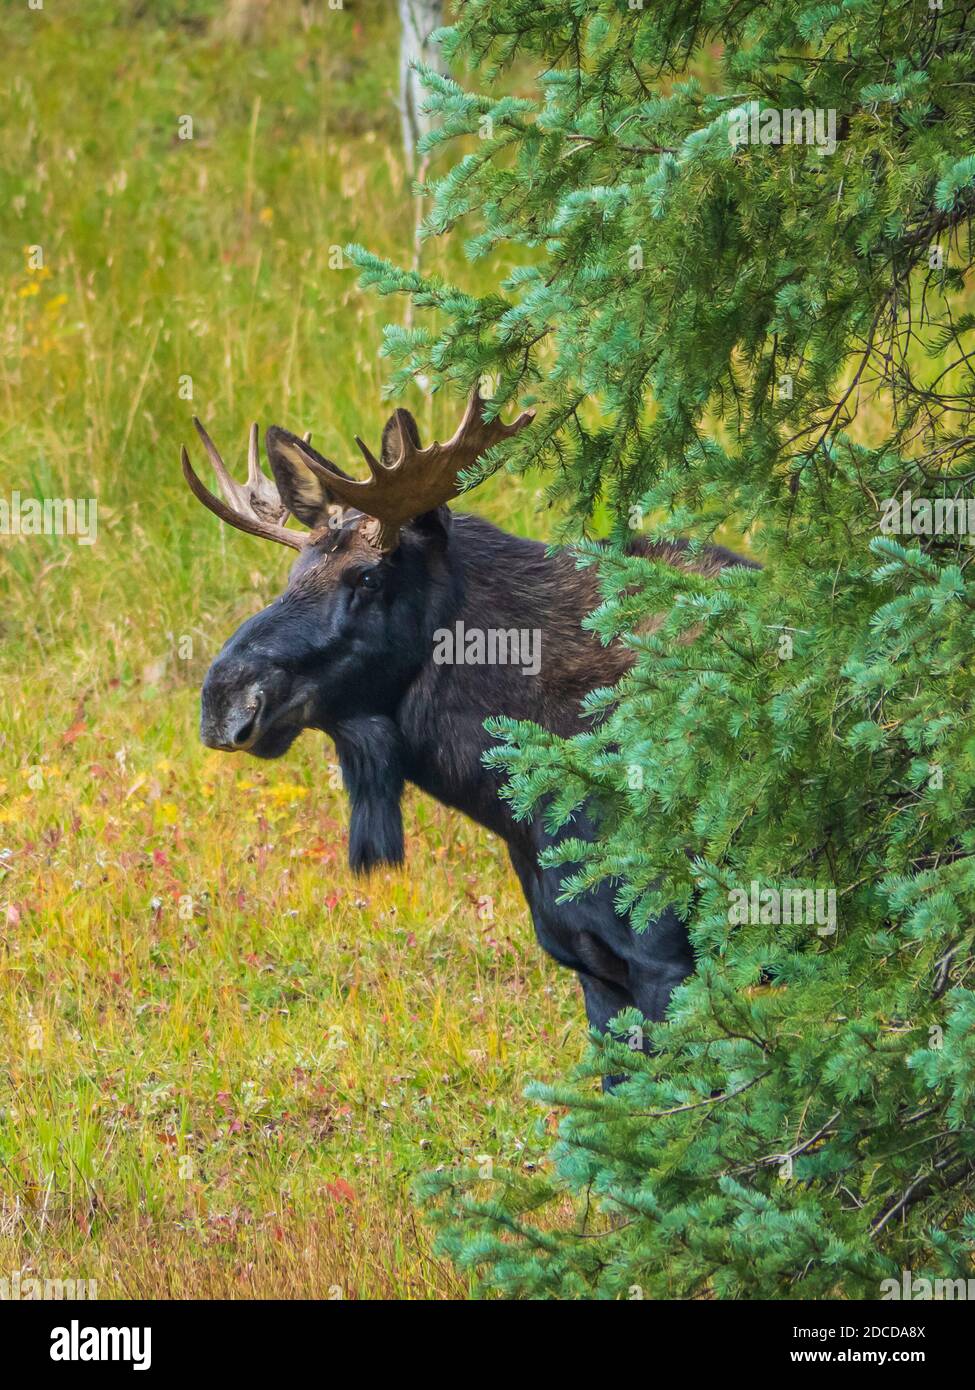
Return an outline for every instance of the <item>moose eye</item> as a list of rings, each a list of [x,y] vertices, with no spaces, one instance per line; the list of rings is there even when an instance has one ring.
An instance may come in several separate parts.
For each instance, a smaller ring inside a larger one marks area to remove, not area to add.
[[[374,567],[363,571],[360,576],[358,582],[359,587],[371,592],[378,591],[382,586],[382,579],[380,573]]]

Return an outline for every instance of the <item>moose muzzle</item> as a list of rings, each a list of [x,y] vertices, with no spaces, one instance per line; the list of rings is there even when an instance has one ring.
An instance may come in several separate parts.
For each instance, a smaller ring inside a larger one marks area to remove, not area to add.
[[[200,734],[202,742],[209,747],[225,751],[246,751],[252,749],[275,721],[288,700],[289,682],[285,672],[272,666],[255,667],[254,663],[230,655],[217,658],[210,668],[202,688]]]

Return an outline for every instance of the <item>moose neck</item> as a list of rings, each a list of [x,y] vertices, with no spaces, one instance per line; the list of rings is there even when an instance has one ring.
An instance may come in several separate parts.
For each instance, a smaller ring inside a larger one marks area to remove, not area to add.
[[[326,729],[334,739],[351,808],[350,861],[356,871],[404,859],[400,799],[406,780],[503,837],[515,857],[534,864],[538,829],[532,823],[517,823],[499,793],[501,777],[484,766],[481,758],[493,742],[483,723],[494,715],[530,721],[563,736],[583,730],[580,703],[591,688],[616,682],[631,662],[631,654],[622,646],[606,647],[581,627],[583,617],[599,603],[594,571],[577,569],[569,554],[546,555],[545,545],[509,535],[477,517],[454,515],[442,579],[429,600],[425,658],[396,708],[385,714],[355,714]]]
[[[510,841],[527,837],[498,795],[499,777],[484,767],[481,758],[493,741],[483,726],[486,719],[498,715],[534,722],[562,736],[583,730],[579,703],[593,687],[617,680],[630,661],[622,648],[606,648],[580,624],[599,600],[593,570],[578,570],[569,555],[548,556],[544,545],[510,535],[475,517],[454,515],[447,561],[456,580],[454,604],[445,606],[431,631],[431,652],[395,713],[403,775],[440,801],[456,807]]]

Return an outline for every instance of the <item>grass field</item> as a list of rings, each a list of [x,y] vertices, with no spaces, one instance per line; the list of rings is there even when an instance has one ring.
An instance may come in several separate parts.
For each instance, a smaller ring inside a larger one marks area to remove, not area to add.
[[[184,490],[176,459],[198,413],[231,461],[240,460],[250,419],[314,431],[316,442],[342,461],[356,431],[375,441],[382,423],[380,326],[403,307],[365,297],[333,251],[352,239],[408,262],[415,215],[402,165],[394,100],[397,32],[391,3],[346,0],[343,11],[280,2],[246,40],[208,23],[209,6],[62,0],[39,11],[5,5],[6,68],[0,160],[0,448],[2,495],[98,499],[97,543],[66,537],[0,537],[0,1274],[96,1280],[98,1296],[459,1297],[468,1290],[435,1256],[407,1194],[418,1170],[488,1157],[499,1163],[533,1163],[539,1112],[520,1096],[527,1079],[556,1077],[583,1050],[584,1020],[573,979],[542,956],[501,844],[418,795],[407,800],[407,869],[358,883],[345,867],[346,809],[327,742],[308,734],[282,763],[243,762],[204,750],[196,738],[199,680],[224,637],[282,587],[288,559],[274,548],[220,527]],[[532,482],[496,477],[475,496],[476,509],[522,534],[548,535]],[[427,432],[445,428],[457,401],[411,403]],[[446,247],[459,280],[478,285],[459,248]]]

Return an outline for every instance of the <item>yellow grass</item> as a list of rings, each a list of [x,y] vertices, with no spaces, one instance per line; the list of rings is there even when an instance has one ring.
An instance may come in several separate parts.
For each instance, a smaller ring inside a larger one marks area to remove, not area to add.
[[[407,1195],[416,1172],[486,1156],[513,1165],[539,1159],[523,1147],[540,1115],[520,1095],[529,1078],[555,1078],[584,1048],[584,1019],[573,980],[541,955],[501,844],[418,795],[406,801],[408,868],[357,883],[344,864],[347,817],[330,744],[308,734],[282,763],[263,765],[205,752],[196,737],[198,683],[221,640],[283,586],[286,557],[223,528],[185,493],[175,461],[195,412],[238,462],[250,418],[306,430],[341,460],[356,430],[375,441],[382,423],[380,325],[402,310],[364,296],[332,250],[353,239],[408,261],[414,217],[397,145],[394,15],[378,0],[333,11],[280,4],[251,44],[209,26],[206,6],[62,4],[6,10],[5,144],[1,157],[0,495],[98,498],[98,541],[86,547],[71,537],[0,538],[0,1274],[97,1280],[99,1297],[457,1297],[468,1290],[437,1258]],[[533,485],[495,478],[474,505],[512,529],[546,535]],[[416,398],[411,402],[427,431],[446,423],[457,404]],[[457,278],[478,288],[459,251],[450,251]],[[184,115],[193,116],[193,140],[177,135]]]

